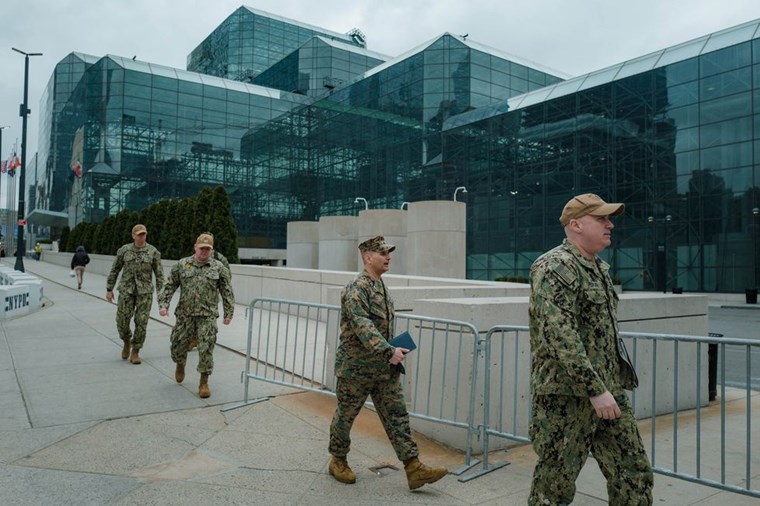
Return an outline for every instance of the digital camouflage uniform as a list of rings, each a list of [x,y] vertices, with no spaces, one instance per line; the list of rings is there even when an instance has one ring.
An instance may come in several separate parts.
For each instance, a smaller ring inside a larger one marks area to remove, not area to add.
[[[338,379],[336,388],[337,406],[330,428],[329,454],[344,459],[350,449],[350,431],[355,418],[370,395],[387,435],[399,459],[404,461],[418,456],[418,448],[411,435],[409,418],[400,381],[401,365],[392,366],[389,362],[396,348],[387,343],[392,337],[394,310],[393,303],[382,280],[374,281],[365,270],[346,286],[341,295],[341,328],[340,343],[336,355],[335,372]]]
[[[530,436],[539,459],[534,472],[529,505],[570,504],[575,496],[575,481],[590,451],[594,456],[607,481],[609,505],[652,505],[653,475],[625,389],[636,388],[638,381],[617,328],[617,297],[608,273],[609,266],[601,259],[587,260],[573,244],[566,239],[562,244],[538,258],[531,267],[530,336],[532,355],[531,382],[533,411]],[[605,420],[598,417],[589,399],[607,391],[612,393],[622,413],[618,420]]]
[[[219,294],[222,298],[224,318],[232,318],[234,311],[234,299],[229,270],[219,261],[212,258],[206,263],[198,264],[193,256],[182,259],[172,267],[165,286],[159,297],[159,307],[167,310],[175,290],[180,289],[180,298],[175,311],[176,323],[171,335],[171,355],[174,363],[185,364],[190,345],[190,339],[194,337],[198,342],[199,360],[197,371],[202,374],[211,374],[213,370],[213,351],[216,343]]]
[[[156,292],[160,294],[164,281],[160,253],[154,246],[146,243],[144,247],[138,249],[132,242],[119,248],[107,279],[106,291],[113,291],[117,278],[121,271],[121,277],[117,288],[119,292],[116,318],[117,330],[122,341],[131,342],[132,349],[138,350],[142,348],[146,335],[146,330],[153,298],[153,284],[152,275],[156,278]],[[130,321],[134,317],[134,334],[130,328]]]

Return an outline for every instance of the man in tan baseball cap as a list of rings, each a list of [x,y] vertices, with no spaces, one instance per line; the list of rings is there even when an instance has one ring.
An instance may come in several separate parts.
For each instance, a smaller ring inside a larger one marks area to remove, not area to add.
[[[164,280],[164,276],[160,252],[153,246],[147,243],[147,230],[145,225],[137,224],[132,227],[132,243],[125,244],[118,250],[106,282],[106,300],[113,302],[117,278],[121,275],[118,287],[119,294],[117,304],[116,327],[123,344],[121,355],[122,359],[130,359],[131,364],[140,364],[139,350],[143,347],[152,303],[153,280],[155,276],[155,287],[157,295],[162,291]],[[130,328],[132,318],[134,322],[134,333]]]
[[[607,203],[594,193],[572,197],[565,206],[560,218],[566,238],[560,245],[540,256],[530,269],[531,291],[528,310],[532,359],[531,372],[532,412],[531,441],[538,458],[533,474],[529,504],[571,504],[575,495],[575,481],[590,451],[605,473],[610,504],[652,504],[653,472],[641,439],[631,403],[626,391],[638,387],[638,378],[623,341],[618,334],[618,301],[609,272],[610,266],[597,256],[610,246],[614,225],[610,218],[624,212],[623,203]]]
[[[566,204],[560,217],[560,222],[564,228],[573,219],[577,219],[587,215],[596,216],[616,216],[623,213],[625,205],[621,203],[607,203],[596,194],[588,193],[572,197]]]
[[[219,261],[212,258],[214,239],[211,234],[203,233],[198,236],[194,248],[194,255],[180,260],[172,267],[164,288],[159,297],[159,315],[168,316],[168,311],[173,294],[179,289],[181,295],[175,309],[176,323],[170,337],[171,356],[176,365],[175,372],[175,379],[179,384],[184,380],[186,362],[191,340],[195,338],[198,348],[198,363],[197,370],[200,374],[199,393],[200,398],[207,398],[212,394],[207,381],[214,369],[213,353],[217,337],[218,300],[221,295],[223,307],[223,325],[229,325],[234,314],[234,295],[231,284],[230,270]]]
[[[132,229],[132,236],[143,235],[143,234],[147,235],[147,230],[144,224],[136,224]]]

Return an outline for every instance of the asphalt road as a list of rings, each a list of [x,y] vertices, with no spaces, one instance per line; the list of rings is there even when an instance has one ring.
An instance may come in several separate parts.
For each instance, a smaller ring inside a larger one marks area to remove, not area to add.
[[[708,315],[710,333],[722,333],[724,337],[748,339],[758,342],[758,346],[753,346],[749,349],[745,346],[725,346],[725,363],[726,385],[739,388],[746,388],[749,362],[749,382],[753,390],[760,390],[760,309],[738,309],[715,307],[710,307]],[[718,382],[720,382],[721,372],[721,360],[719,352],[718,359]]]

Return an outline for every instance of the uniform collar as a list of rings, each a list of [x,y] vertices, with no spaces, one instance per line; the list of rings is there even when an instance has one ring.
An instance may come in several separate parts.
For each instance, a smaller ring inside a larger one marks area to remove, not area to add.
[[[588,269],[594,270],[599,269],[603,272],[608,272],[609,267],[604,261],[595,256],[593,260],[591,260],[583,256],[578,248],[572,243],[568,239],[564,239],[562,245],[563,248],[574,256],[581,265]]]

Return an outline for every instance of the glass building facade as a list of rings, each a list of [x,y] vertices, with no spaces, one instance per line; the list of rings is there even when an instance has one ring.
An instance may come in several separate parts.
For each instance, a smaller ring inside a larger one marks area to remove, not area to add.
[[[242,6],[232,14],[189,54],[187,61],[187,70],[224,78],[249,82],[259,74],[284,58],[315,36],[320,36],[360,47],[365,46],[362,34],[358,31],[342,34],[281,17],[248,7]]]
[[[381,64],[390,58],[351,45],[319,36],[315,36],[297,50],[276,63],[253,79],[252,83],[314,97],[319,97],[348,82],[353,78]]]
[[[695,291],[737,292],[758,284],[760,179],[760,44],[757,21],[746,24],[511,99],[503,110],[485,109],[452,118],[444,127],[444,159],[463,176],[468,189],[468,277],[490,280],[499,275],[526,275],[534,258],[560,242],[564,235],[557,218],[569,196],[591,191],[608,200],[627,204],[625,214],[615,219],[613,246],[605,252],[624,288],[669,290],[674,287]]]
[[[550,71],[448,33],[392,59],[367,50],[360,31],[345,36],[241,6],[189,55],[187,71],[111,56],[99,58],[73,53],[58,64],[43,99],[36,210],[66,216],[69,224],[98,221],[125,208],[138,210],[163,198],[191,196],[205,185],[225,185],[230,196],[242,246],[285,248],[287,222],[359,212],[353,199],[363,196],[372,208],[398,208],[405,202],[452,198],[456,187],[467,186],[467,277],[477,279],[526,275],[534,258],[559,243],[564,234],[557,220],[564,204],[573,194],[593,192],[610,201],[626,202],[626,213],[616,219],[613,246],[604,253],[625,288],[736,292],[760,282],[760,183],[760,35],[756,21],[565,81]],[[79,161],[83,177],[75,177],[70,165]]]

